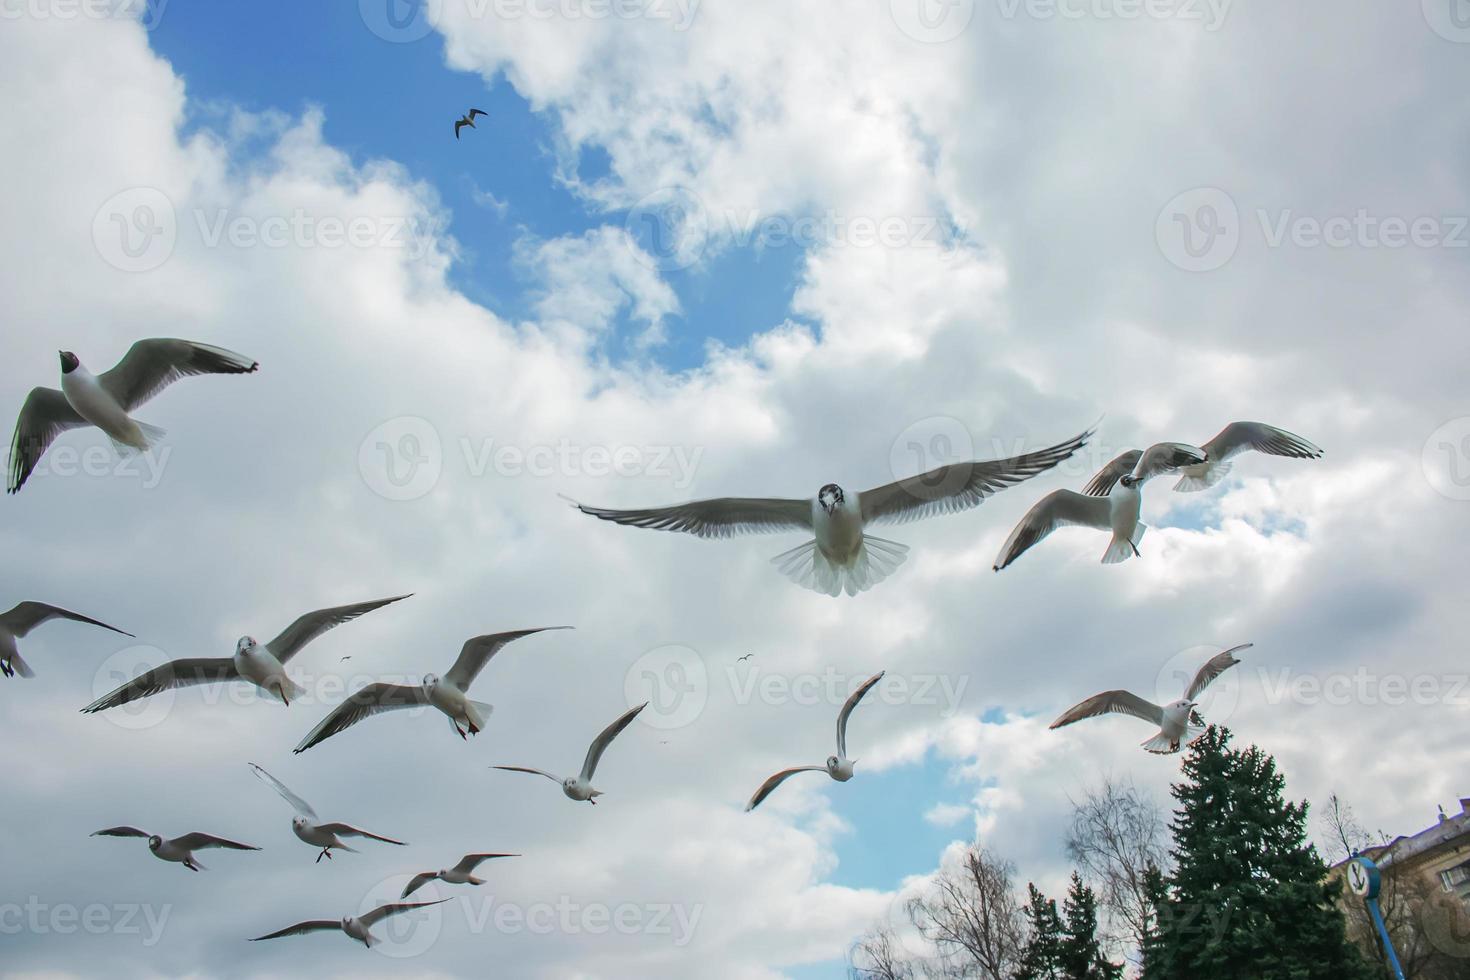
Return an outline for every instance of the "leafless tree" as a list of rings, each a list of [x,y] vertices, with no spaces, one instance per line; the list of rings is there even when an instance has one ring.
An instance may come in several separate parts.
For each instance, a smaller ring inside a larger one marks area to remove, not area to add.
[[[849,975],[854,980],[915,980],[916,976],[914,966],[904,954],[892,930],[887,928],[881,928],[861,938],[849,953]]]
[[[1150,905],[1144,881],[1149,867],[1166,869],[1165,822],[1162,812],[1152,797],[1131,782],[1108,779],[1074,805],[1072,822],[1065,841],[1066,853],[1097,893],[1099,907],[1106,913],[1109,937],[1119,945],[1139,949],[1148,930]]]
[[[1024,943],[1023,917],[1013,889],[1014,866],[976,844],[971,846],[958,866],[940,869],[930,891],[909,901],[908,912],[919,932],[932,944],[952,975],[990,980],[1008,980],[1018,962]]]

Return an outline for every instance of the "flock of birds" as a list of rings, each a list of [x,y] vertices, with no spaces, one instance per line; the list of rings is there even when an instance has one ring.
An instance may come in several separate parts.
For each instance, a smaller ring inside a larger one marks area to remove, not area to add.
[[[908,546],[868,533],[874,525],[897,524],[973,508],[993,494],[1050,470],[1079,451],[1094,433],[1090,430],[1047,448],[1003,459],[956,463],[856,494],[827,483],[811,498],[716,498],[656,508],[620,510],[574,504],[581,512],[612,523],[720,538],[751,532],[799,531],[813,538],[771,559],[784,575],[803,586],[828,595],[856,595],[888,577],[905,559]],[[11,445],[7,491],[19,492],[52,442],[68,430],[92,425],[106,434],[121,455],[145,452],[159,443],[164,431],[136,420],[132,413],[178,378],[207,374],[248,374],[259,370],[255,360],[218,347],[175,338],[137,341],[114,368],[94,376],[72,352],[60,351],[61,388],[35,387],[23,404]],[[1082,525],[1110,534],[1102,561],[1115,564],[1139,553],[1141,489],[1150,478],[1177,472],[1176,491],[1199,491],[1218,484],[1237,455],[1249,451],[1294,458],[1317,458],[1322,451],[1303,438],[1262,423],[1234,422],[1201,446],[1168,442],[1118,455],[1078,491],[1059,489],[1038,500],[1007,538],[993,566],[998,572],[1062,525]],[[302,693],[287,668],[305,646],[331,629],[409,597],[402,595],[307,612],[266,643],[242,636],[229,657],[178,659],[139,674],[81,710],[103,712],[179,687],[244,681],[287,706]],[[298,754],[373,716],[399,709],[433,707],[463,740],[483,730],[493,706],[470,698],[468,690],[493,656],[512,642],[562,625],[472,637],[443,676],[427,673],[420,684],[370,683],[345,698],[293,750]],[[1100,693],[1063,713],[1051,728],[1113,712],[1135,716],[1160,728],[1143,746],[1156,753],[1176,752],[1203,729],[1196,708],[1203,689],[1231,665],[1247,644],[1224,651],[1204,664],[1180,699],[1162,706],[1123,690]],[[101,621],[46,603],[27,601],[0,615],[0,674],[33,677],[18,642],[43,623],[62,618],[133,636]],[[330,860],[333,850],[353,851],[344,838],[404,844],[342,822],[321,822],[311,805],[253,762],[252,771],[293,807],[292,833]],[[848,754],[847,729],[851,713],[884,675],[882,671],[863,682],[843,704],[836,721],[836,752],[822,764],[786,768],[762,782],[745,807],[752,811],[791,776],[822,771],[837,782],[852,779],[855,763]],[[501,765],[495,769],[547,777],[571,800],[596,804],[595,772],[605,751],[648,704],[625,711],[594,738],[576,776],[563,776],[535,767]],[[196,852],[206,849],[258,850],[254,846],[200,832],[169,838],[127,825],[100,830],[93,836],[145,838],[153,856],[198,872]],[[336,920],[309,920],[256,938],[262,940],[331,930],[371,946],[373,925],[392,915],[439,902],[398,902]],[[450,867],[414,875],[401,900],[431,881],[479,886],[475,872],[484,861],[519,855],[474,852]],[[475,109],[455,125],[474,126]]]

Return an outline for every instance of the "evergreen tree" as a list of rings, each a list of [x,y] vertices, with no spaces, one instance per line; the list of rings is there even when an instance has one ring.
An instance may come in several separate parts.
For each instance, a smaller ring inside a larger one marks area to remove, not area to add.
[[[1015,980],[1064,980],[1060,960],[1063,932],[1063,927],[1054,901],[1048,899],[1032,884],[1028,884],[1029,902],[1024,911],[1028,928],[1028,939]]]
[[[1113,964],[1106,959],[1097,935],[1097,905],[1095,896],[1091,889],[1084,885],[1078,873],[1073,871],[1069,893],[1063,904],[1063,931],[1059,947],[1059,964],[1065,980],[1120,980],[1124,964]]]
[[[1346,940],[1344,919],[1335,903],[1339,885],[1327,882],[1325,865],[1307,839],[1307,804],[1284,801],[1284,780],[1271,757],[1253,746],[1243,751],[1231,749],[1229,732],[1212,726],[1191,747],[1182,766],[1184,779],[1171,790],[1179,805],[1171,824],[1174,870],[1167,876],[1152,870],[1147,879],[1155,920],[1144,948],[1144,979],[1154,980],[1368,980],[1375,975]]]

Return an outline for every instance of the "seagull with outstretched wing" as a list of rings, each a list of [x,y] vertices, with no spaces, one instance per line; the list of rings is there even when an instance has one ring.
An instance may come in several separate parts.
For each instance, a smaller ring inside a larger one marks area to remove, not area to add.
[[[129,415],[177,379],[205,374],[243,374],[258,371],[258,363],[249,357],[218,347],[177,339],[149,339],[136,342],[114,368],[99,375],[90,374],[73,352],[59,351],[62,373],[60,390],[38,386],[32,390],[24,403],[12,438],[6,491],[16,493],[26,481],[51,443],[63,432],[90,424],[103,430],[120,454],[125,456],[149,450],[165,436],[164,430],[136,421]]]
[[[835,781],[846,782],[853,777],[856,760],[849,760],[847,750],[847,724],[852,711],[873,686],[881,680],[885,672],[881,671],[868,679],[850,695],[840,710],[837,722],[837,754],[828,757],[824,766],[801,766],[783,770],[769,777],[757,790],[745,807],[746,812],[753,810],[785,780],[795,774],[808,771],[825,772]]]
[[[518,857],[520,854],[498,853],[476,853],[464,855],[459,862],[452,867],[434,872],[423,872],[414,876],[402,892],[401,898],[406,898],[424,885],[436,880],[451,884],[466,884],[479,887],[485,883],[484,879],[476,877],[474,873],[482,862],[492,859]]]
[[[469,699],[466,692],[485,665],[499,650],[512,641],[543,631],[573,629],[567,626],[526,629],[474,637],[465,642],[456,661],[442,678],[433,674],[425,675],[420,685],[403,685],[386,682],[373,683],[361,688],[330,712],[302,741],[293,751],[300,753],[371,716],[393,710],[426,706],[434,707],[446,716],[456,733],[463,739],[481,732],[494,706]]]
[[[827,484],[811,499],[719,498],[651,509],[617,510],[573,503],[584,514],[623,525],[689,533],[702,538],[725,538],[744,533],[799,531],[814,534],[813,539],[771,559],[785,576],[803,587],[832,596],[859,594],[889,576],[906,558],[908,546],[867,533],[872,524],[899,524],[973,508],[995,493],[1051,469],[1081,449],[1092,434],[1091,430],[1054,446],[1005,459],[955,463],[852,495],[836,484]]]
[[[18,675],[25,679],[34,677],[33,671],[20,655],[18,641],[40,625],[56,619],[64,619],[95,626],[129,637],[134,635],[102,622],[50,604],[34,601],[23,601],[0,616],[0,673],[7,677]]]
[[[1212,487],[1230,472],[1232,458],[1248,451],[1255,451],[1270,455],[1301,459],[1314,459],[1323,456],[1323,450],[1304,438],[1276,427],[1257,422],[1237,421],[1228,424],[1214,437],[1201,445],[1207,458],[1205,462],[1183,468],[1181,477],[1173,488],[1180,492],[1196,492]]]
[[[359,916],[345,916],[339,920],[314,920],[304,921],[269,934],[252,938],[252,942],[324,931],[340,931],[369,948],[380,940],[370,932],[370,928],[390,916],[439,904],[449,899],[441,899],[435,901],[416,903],[398,903],[379,906]]]
[[[1214,656],[1197,671],[1183,697],[1166,705],[1158,705],[1130,692],[1122,690],[1107,691],[1093,696],[1067,710],[1048,727],[1055,729],[1086,719],[1112,713],[1129,715],[1159,726],[1160,732],[1141,744],[1147,751],[1157,754],[1173,754],[1198,737],[1206,729],[1196,711],[1198,698],[1213,680],[1226,670],[1240,662],[1235,654],[1252,646],[1248,643],[1230,648]]]
[[[574,777],[560,777],[544,770],[515,766],[494,766],[494,769],[540,775],[560,784],[565,796],[575,801],[585,801],[595,805],[597,797],[604,794],[590,785],[601,758],[606,749],[646,706],[647,701],[626,712],[600,732],[590,745],[579,775]]]
[[[196,832],[169,839],[129,826],[118,826],[94,832],[91,836],[146,838],[150,853],[161,860],[178,863],[193,871],[206,870],[194,857],[193,852],[211,848],[256,851],[260,848],[207,834]]]
[[[476,108],[472,108],[467,114],[463,116],[455,122],[455,135],[456,139],[460,139],[460,130],[464,127],[476,128],[474,122],[475,116],[484,116],[489,114]]]
[[[269,643],[261,645],[251,635],[239,638],[234,656],[225,658],[188,658],[171,661],[136,677],[81,710],[87,714],[109,709],[174,688],[239,680],[248,681],[269,697],[278,698],[287,705],[304,691],[286,674],[285,666],[303,647],[329,630],[382,607],[409,597],[403,595],[389,598],[319,610],[302,615]]]
[[[321,850],[316,859],[317,864],[324,857],[331,859],[333,848],[350,852],[356,851],[342,841],[342,837],[358,837],[403,846],[405,842],[374,834],[348,824],[339,822],[323,823],[309,804],[260,766],[250,762],[250,767],[257,777],[268,784],[297,811],[292,820],[292,831],[302,841]]]

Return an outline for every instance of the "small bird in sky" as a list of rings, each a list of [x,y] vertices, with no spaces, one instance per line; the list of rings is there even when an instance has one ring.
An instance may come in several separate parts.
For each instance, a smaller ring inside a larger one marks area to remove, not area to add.
[[[736,659],[739,663],[752,658],[753,654],[747,654]]]
[[[703,538],[724,538],[743,533],[798,531],[814,532],[814,539],[771,559],[782,573],[799,585],[827,595],[857,595],[889,576],[907,558],[908,546],[867,533],[872,524],[907,522],[973,508],[995,493],[1051,469],[1081,449],[1093,433],[1089,430],[1064,442],[1033,452],[998,460],[955,463],[853,495],[836,484],[825,484],[811,499],[745,498],[716,498],[660,508],[617,510],[572,503],[583,513],[607,521],[642,528],[687,532]]]
[[[473,873],[483,861],[492,859],[516,857],[521,855],[504,853],[479,853],[464,855],[459,862],[449,869],[442,869],[436,872],[423,872],[414,876],[402,892],[401,898],[406,898],[427,883],[436,880],[451,884],[466,884],[479,887],[485,883],[484,879],[476,877]]]
[[[75,353],[60,350],[61,390],[43,387],[33,388],[23,406],[12,438],[7,493],[18,493],[52,442],[65,431],[91,424],[103,430],[122,457],[149,450],[163,438],[165,430],[133,420],[129,414],[179,378],[207,374],[240,374],[257,372],[259,364],[249,357],[217,347],[179,339],[147,339],[136,342],[114,368],[94,377],[82,364]]]
[[[587,752],[580,774],[575,777],[560,777],[541,769],[513,766],[494,766],[495,769],[541,775],[560,784],[565,795],[575,801],[585,801],[595,805],[596,797],[604,794],[590,785],[603,753],[617,735],[621,733],[649,703],[645,702],[626,712],[606,728],[594,739]]]
[[[404,846],[405,842],[377,835],[343,823],[321,823],[316,813],[308,803],[261,767],[253,763],[249,763],[251,769],[259,778],[270,786],[297,811],[292,820],[292,832],[304,842],[321,850],[316,859],[317,864],[324,857],[330,859],[333,848],[356,853],[355,849],[342,842],[341,837],[360,837],[395,845]]]
[[[469,112],[455,122],[455,133],[456,139],[460,139],[460,130],[464,127],[476,128],[474,120],[476,116],[483,116],[488,114],[482,110],[473,107]]]
[[[293,751],[300,753],[371,716],[388,711],[423,706],[433,706],[446,716],[456,733],[463,739],[480,732],[493,708],[490,704],[469,700],[466,692],[485,665],[500,650],[510,642],[542,631],[572,629],[568,626],[527,629],[475,637],[465,642],[456,661],[442,678],[433,674],[425,675],[421,685],[401,685],[385,682],[372,683],[360,689],[340,704],[317,725]]]
[[[409,597],[402,596],[319,610],[302,615],[269,643],[261,645],[251,635],[239,638],[234,656],[223,658],[194,658],[174,660],[141,674],[81,710],[86,714],[109,709],[174,688],[194,685],[242,680],[248,681],[268,696],[279,698],[286,705],[305,692],[286,674],[285,665],[309,643],[331,629],[355,619],[366,613]]]
[[[826,772],[834,781],[845,782],[853,777],[856,760],[850,760],[847,755],[847,722],[853,710],[869,690],[883,677],[885,672],[881,671],[868,679],[850,695],[840,710],[837,722],[837,754],[829,757],[824,766],[802,766],[783,770],[769,777],[758,789],[745,807],[746,812],[753,810],[783,782],[794,774],[807,771]]]
[[[340,931],[369,948],[380,940],[370,932],[371,927],[390,916],[439,904],[449,899],[441,899],[432,902],[389,904],[380,906],[359,916],[345,916],[339,920],[313,920],[301,922],[270,934],[254,938],[249,941],[260,941],[321,931]]]
[[[1233,457],[1252,450],[1271,455],[1300,459],[1319,458],[1324,454],[1321,449],[1301,437],[1266,424],[1254,422],[1232,422],[1213,438],[1197,448],[1204,458],[1196,462],[1189,462],[1177,467],[1181,475],[1173,489],[1179,492],[1197,492],[1214,486],[1231,471]],[[1133,450],[1121,454],[1099,472],[1085,490],[1088,495],[1106,496],[1116,480],[1136,464],[1141,468],[1147,465],[1139,451]],[[1163,443],[1152,448],[1150,452],[1162,446],[1175,446],[1181,444]]]
[[[1107,691],[1089,698],[1069,709],[1048,727],[1053,730],[1083,719],[1110,713],[1127,714],[1158,725],[1159,733],[1142,743],[1142,747],[1154,754],[1172,754],[1202,734],[1205,728],[1196,711],[1198,697],[1217,676],[1240,662],[1234,655],[1238,652],[1249,648],[1254,644],[1247,643],[1230,648],[1214,656],[1199,669],[1181,699],[1160,706],[1130,692],[1121,690]]]
[[[150,852],[161,860],[178,863],[193,871],[206,870],[194,857],[193,851],[214,848],[255,851],[261,848],[197,832],[170,839],[129,826],[120,826],[94,832],[91,836],[126,837],[146,838]]]
[[[59,618],[100,627],[130,637],[134,635],[93,619],[46,603],[25,600],[0,616],[0,673],[9,678],[18,674],[23,678],[33,678],[34,673],[19,653],[18,640],[40,625]]]

